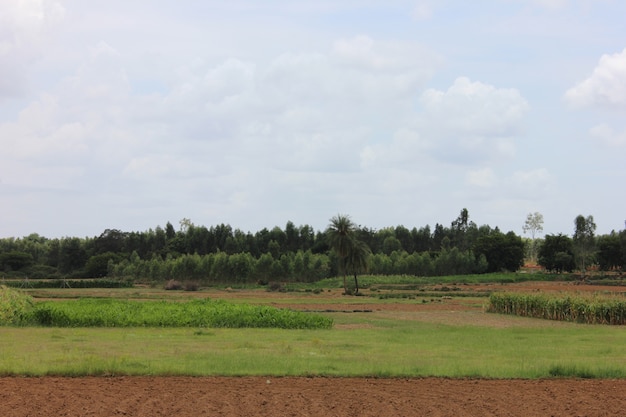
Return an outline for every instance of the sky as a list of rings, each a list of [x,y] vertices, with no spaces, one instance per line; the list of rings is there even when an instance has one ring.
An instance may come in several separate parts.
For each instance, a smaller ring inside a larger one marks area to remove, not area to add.
[[[0,0],[0,237],[24,237],[34,232],[47,237],[94,237],[106,230],[143,231],[185,219],[207,227],[223,223],[251,233],[291,222],[324,231],[333,215],[348,214],[356,224],[375,229],[400,225],[410,228],[439,224],[447,226],[467,207],[471,222],[521,234],[527,213],[539,212],[544,216],[543,234],[573,234],[576,215],[593,215],[599,235],[626,227],[626,2],[619,0],[325,0],[307,1],[205,0]]]

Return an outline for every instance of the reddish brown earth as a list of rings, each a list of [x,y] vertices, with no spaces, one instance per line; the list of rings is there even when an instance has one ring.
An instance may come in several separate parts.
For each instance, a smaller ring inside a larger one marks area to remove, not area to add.
[[[626,380],[481,380],[423,379],[310,378],[206,377],[197,378],[186,377],[42,378],[0,377],[0,413],[3,417],[70,416],[134,416],[143,417],[166,416],[338,416],[449,416],[454,417],[483,416],[621,416],[626,408]]]
[[[334,378],[196,377],[97,377],[75,378],[53,377],[34,378],[18,377],[0,377],[0,417],[73,416],[180,416],[338,416],[435,416],[439,417],[496,416],[542,417],[547,416],[621,416],[626,414],[626,380],[593,380],[571,379],[517,380],[419,378],[409,379]],[[484,314],[479,306],[465,302],[462,298],[443,299],[430,303],[406,303],[372,304],[355,299],[353,303],[341,307],[357,310],[372,310],[377,313],[424,320],[458,320],[462,316],[475,323],[479,320],[494,326],[515,325],[515,320],[499,320],[496,315]],[[460,286],[460,291],[491,291],[495,290],[545,292],[623,292],[626,287],[599,287],[569,283],[532,283],[501,285]],[[294,301],[293,294],[256,293],[254,298],[267,299],[267,304],[304,310],[336,308],[338,304],[319,302],[322,297],[342,297],[339,291],[333,291],[313,300]],[[245,291],[227,291],[220,294],[222,298],[250,297]],[[555,321],[545,325],[558,325]],[[455,316],[461,310],[464,314]]]

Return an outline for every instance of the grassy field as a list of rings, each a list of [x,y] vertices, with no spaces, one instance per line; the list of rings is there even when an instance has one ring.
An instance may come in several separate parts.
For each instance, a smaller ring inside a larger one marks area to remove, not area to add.
[[[318,330],[179,328],[96,328],[0,327],[0,375],[315,375],[405,377],[428,376],[455,377],[528,378],[571,376],[605,378],[626,378],[626,333],[622,327],[566,323],[485,313],[480,307],[487,298],[463,298],[448,300],[448,305],[432,298],[400,299],[382,299],[375,297],[343,297],[325,290],[317,294],[305,291],[275,294],[262,291],[241,291],[234,294],[221,290],[194,293],[172,292],[163,293],[156,289],[83,290],[55,289],[46,294],[53,299],[64,295],[93,297],[150,299],[166,297],[172,299],[227,296],[232,303],[297,307],[304,310],[316,310],[316,306],[345,312],[358,305],[359,311],[368,308],[370,312],[345,313],[337,312],[319,313],[335,321],[334,328]],[[37,296],[47,296],[38,289]]]
[[[487,377],[494,378],[531,378],[555,376],[612,377],[626,377],[626,335],[620,327],[574,325],[555,328],[493,328],[467,325],[461,326],[421,323],[410,320],[370,319],[363,314],[335,314],[338,328],[330,330],[141,328],[122,329],[100,328],[25,328],[4,327],[0,329],[0,374],[47,375],[111,375],[115,374],[182,375],[304,375]],[[360,327],[365,321],[369,327]]]

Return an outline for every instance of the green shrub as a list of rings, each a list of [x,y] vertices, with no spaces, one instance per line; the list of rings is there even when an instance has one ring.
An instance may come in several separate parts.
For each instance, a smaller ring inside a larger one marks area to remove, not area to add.
[[[0,325],[16,325],[23,324],[28,318],[34,304],[31,297],[20,292],[2,285],[0,288]]]

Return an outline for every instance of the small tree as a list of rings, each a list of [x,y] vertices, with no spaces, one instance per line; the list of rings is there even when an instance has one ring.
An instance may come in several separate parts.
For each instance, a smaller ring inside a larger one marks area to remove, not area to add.
[[[543,224],[544,222],[542,213],[536,212],[534,213],[528,213],[523,229],[524,234],[530,233],[531,239],[530,257],[533,262],[536,262],[537,258],[536,238],[536,234],[543,231]]]
[[[575,232],[573,237],[575,249],[575,256],[577,265],[583,277],[585,276],[587,266],[591,262],[595,248],[595,235],[596,225],[592,215],[585,217],[582,215],[578,215],[575,220]]]
[[[358,275],[359,274],[367,271],[369,266],[369,258],[371,254],[371,250],[364,242],[354,240],[352,249],[346,258],[346,269],[354,276],[355,286],[355,294],[359,294]]]

